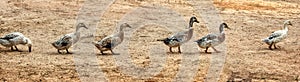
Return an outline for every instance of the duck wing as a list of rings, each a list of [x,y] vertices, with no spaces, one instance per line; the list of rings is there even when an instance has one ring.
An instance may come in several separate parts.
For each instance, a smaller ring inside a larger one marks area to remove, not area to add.
[[[5,39],[8,40],[13,39],[20,36],[22,36],[24,35],[18,32],[12,32],[14,33],[10,33],[1,38],[1,39]]]
[[[214,34],[209,34],[196,41],[194,42],[197,42],[199,44],[203,43],[207,44],[211,44],[214,40],[218,39],[218,35]]]
[[[187,40],[188,34],[185,32],[178,32],[169,37],[167,38],[173,41],[175,41],[182,42]]]
[[[188,35],[178,35],[169,37],[167,38],[173,41],[182,42],[186,40],[186,36]]]
[[[203,38],[207,38],[207,40],[213,40],[218,38],[218,35],[216,34],[211,34],[213,33],[207,35]]]
[[[53,46],[58,49],[66,49],[70,47],[70,45],[71,47],[73,43],[72,42],[72,37],[67,34],[61,37],[56,41],[52,43]]]
[[[121,38],[112,36],[107,36],[109,37],[106,37],[100,41],[99,42],[100,45],[104,48],[113,48],[122,42]]]
[[[71,42],[67,40],[64,40],[60,42],[61,46],[64,47],[62,46],[67,46],[73,44]]]
[[[213,33],[209,34],[194,42],[197,42],[198,46],[202,48],[206,48],[214,45],[218,42],[218,35],[216,34],[211,34]]]
[[[276,31],[272,33],[268,38],[269,40],[279,37],[283,34],[281,31]]]

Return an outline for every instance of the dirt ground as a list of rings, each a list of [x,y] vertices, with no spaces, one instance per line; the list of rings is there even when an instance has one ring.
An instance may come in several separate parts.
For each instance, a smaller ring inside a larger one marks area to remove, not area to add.
[[[214,4],[218,9],[222,18],[232,29],[230,30],[226,29],[226,40],[227,52],[226,61],[221,75],[220,82],[231,80],[240,81],[250,79],[253,81],[282,82],[296,82],[300,77],[300,44],[299,40],[300,8],[300,2],[297,0],[214,0]],[[84,3],[84,0],[0,0],[0,37],[11,32],[20,32],[31,39],[33,43],[33,52],[28,54],[26,46],[18,46],[23,52],[10,51],[10,48],[0,47],[0,81],[16,82],[17,81],[57,81],[61,82],[70,81],[80,81],[74,62],[73,55],[69,54],[58,54],[55,48],[49,44],[54,41],[64,34],[74,32],[74,26],[78,12]],[[135,8],[147,3],[156,4],[160,4],[177,12],[187,21],[194,14],[201,22],[195,25],[194,33],[200,36],[206,35],[208,32],[207,28],[200,16],[190,3],[180,0],[116,0],[106,11],[101,18],[102,20],[97,27],[107,27],[102,29],[97,29],[96,37],[95,41],[100,39],[114,32],[115,27],[119,20],[127,13]],[[151,78],[147,79],[135,78],[122,73],[115,64],[113,55],[97,55],[97,58],[102,61],[99,65],[110,82],[140,82],[144,81],[151,82],[161,82],[172,81],[178,72],[179,65],[182,57],[180,53],[166,53],[167,57],[166,65],[160,73]],[[148,46],[156,44],[165,45],[155,39],[166,37],[173,34],[160,26],[151,26],[144,27],[154,27],[150,29],[140,29],[134,34],[130,44],[130,49],[131,57],[137,66],[146,67],[149,63],[149,50]],[[289,29],[288,37],[282,42],[277,44],[281,49],[273,50],[269,50],[267,45],[260,41],[265,38],[273,32],[282,28],[284,20],[291,20],[293,24]],[[204,82],[209,67],[211,54],[199,53],[195,53],[199,55],[200,65],[194,81]],[[167,52],[169,47],[165,46]],[[98,54],[99,52],[95,49]],[[211,48],[209,51],[212,52]]]

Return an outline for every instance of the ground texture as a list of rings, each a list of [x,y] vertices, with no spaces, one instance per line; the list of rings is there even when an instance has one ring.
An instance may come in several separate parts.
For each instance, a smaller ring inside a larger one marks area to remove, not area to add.
[[[226,29],[226,61],[219,81],[223,82],[230,80],[240,81],[245,80],[280,82],[278,81],[288,82],[297,81],[300,77],[300,45],[299,39],[300,11],[300,2],[296,0],[214,0],[214,4],[219,11],[221,16],[231,29],[231,30]],[[19,81],[81,81],[75,67],[73,55],[69,54],[57,54],[56,49],[49,44],[54,41],[64,34],[72,32],[75,30],[74,26],[78,12],[85,1],[81,0],[23,0],[0,0],[0,35],[2,36],[11,32],[21,32],[32,40],[33,44],[33,52],[28,54],[26,46],[18,46],[23,52],[10,51],[10,48],[0,47],[0,81],[8,81],[12,82]],[[124,15],[135,8],[148,4],[159,4],[175,11],[181,15],[187,21],[191,16],[195,15],[200,20],[200,24],[195,24],[195,35],[198,35],[193,40],[208,33],[207,27],[196,10],[190,3],[180,0],[116,0],[107,10],[102,16],[100,21],[97,27],[102,28],[97,30],[95,41],[100,39],[114,32],[117,23]],[[113,55],[96,55],[100,62],[99,65],[110,82],[124,82],[159,81],[163,82],[168,81],[172,81],[178,72],[182,55],[178,53],[165,53],[167,60],[163,69],[160,73],[151,78],[146,79],[136,78],[122,73],[115,64]],[[149,46],[154,45],[163,45],[162,41],[157,43],[156,39],[160,39],[168,36],[173,33],[161,26],[155,25],[144,26],[144,28],[151,27],[150,29],[140,29],[134,33],[130,42],[130,49],[131,57],[135,64],[141,67],[146,67],[151,62],[149,58]],[[269,50],[267,45],[260,41],[274,31],[282,29],[284,20],[291,20],[293,24],[289,29],[289,35],[284,41],[277,44],[281,49],[273,50]],[[208,68],[209,70],[211,54],[206,54],[202,51],[193,54],[199,54],[199,58],[200,62],[198,71],[195,76],[194,81],[203,82],[206,78]],[[168,47],[164,46],[166,52],[168,52]],[[210,48],[209,52],[214,52]],[[96,49],[95,52],[100,53]],[[69,50],[72,52],[72,48]]]

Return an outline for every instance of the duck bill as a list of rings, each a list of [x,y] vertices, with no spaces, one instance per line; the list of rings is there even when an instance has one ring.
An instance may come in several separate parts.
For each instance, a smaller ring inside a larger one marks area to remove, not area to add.
[[[32,48],[30,47],[28,47],[28,51],[31,52],[32,50]]]
[[[88,29],[85,25],[84,28]]]

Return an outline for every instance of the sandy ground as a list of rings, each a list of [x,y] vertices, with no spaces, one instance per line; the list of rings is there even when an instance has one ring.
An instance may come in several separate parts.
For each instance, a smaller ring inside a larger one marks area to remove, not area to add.
[[[220,81],[222,82],[233,79],[237,81],[252,79],[252,81],[266,81],[277,82],[281,81],[288,82],[297,81],[300,77],[300,53],[299,38],[300,8],[300,2],[296,0],[254,0],[250,1],[246,0],[214,0],[214,5],[220,10],[220,14],[224,21],[233,29],[226,31],[226,38],[227,51],[226,62],[222,71]],[[34,44],[32,52],[28,54],[26,46],[18,46],[23,52],[10,51],[10,48],[0,47],[0,80],[12,82],[19,81],[80,81],[73,59],[73,55],[69,54],[58,54],[55,48],[49,44],[54,41],[64,34],[75,31],[74,24],[76,21],[77,14],[84,1],[60,0],[23,0],[0,0],[0,35],[2,36],[11,32],[20,32],[30,38]],[[115,27],[119,20],[127,13],[135,8],[149,3],[156,4],[160,4],[177,12],[187,21],[193,15],[197,16],[201,23],[195,25],[195,35],[200,36],[206,35],[208,32],[207,28],[201,17],[193,7],[187,2],[180,0],[116,0],[101,17],[102,21],[96,26],[98,27],[95,40],[99,40],[104,37],[114,32]],[[116,82],[138,82],[145,81],[149,82],[156,81],[172,81],[178,72],[182,56],[179,53],[166,53],[167,61],[161,72],[153,77],[148,79],[135,78],[131,76],[122,73],[115,64],[115,58],[111,55],[96,55],[100,62],[99,66],[104,72],[109,81]],[[149,46],[154,45],[163,45],[161,42],[156,42],[156,39],[167,37],[173,33],[161,26],[150,25],[143,28],[152,27],[149,29],[139,29],[133,36],[130,42],[130,49],[131,57],[136,65],[142,67],[146,67],[151,62],[149,58]],[[267,45],[261,42],[261,39],[265,38],[271,33],[276,30],[282,29],[283,25],[283,20],[292,20],[293,26],[289,28],[289,36],[282,42],[277,44],[281,49],[273,50],[269,50]],[[200,62],[198,71],[193,81],[204,81],[210,64],[211,54],[199,53],[194,53],[199,55]],[[168,47],[164,46],[165,50],[167,52]],[[95,52],[99,53],[96,49]],[[208,50],[211,52],[214,50]]]

